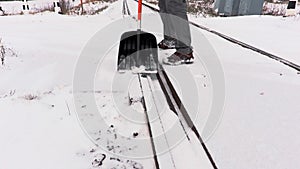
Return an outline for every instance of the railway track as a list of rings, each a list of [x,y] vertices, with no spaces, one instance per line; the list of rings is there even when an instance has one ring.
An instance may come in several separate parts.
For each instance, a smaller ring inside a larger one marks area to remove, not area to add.
[[[203,150],[209,162],[210,162],[211,168],[216,169],[218,168],[216,164],[202,138],[199,131],[195,126],[193,121],[190,116],[187,110],[183,104],[170,79],[167,73],[164,69],[162,65],[160,65],[160,68],[157,73],[153,74],[146,74],[142,73],[138,74],[140,86],[142,97],[141,101],[143,105],[149,134],[151,141],[153,153],[153,157],[155,162],[156,169],[161,168],[159,157],[158,157],[156,148],[157,146],[154,139],[155,132],[153,128],[158,128],[152,125],[149,116],[153,116],[153,112],[149,112],[148,106],[150,101],[156,106],[156,111],[154,116],[158,116],[160,122],[160,126],[162,129],[164,136],[164,138],[167,143],[169,151],[171,157],[171,161],[173,168],[177,168],[171,151],[171,147],[169,144],[170,141],[165,134],[168,131],[165,131],[163,123],[160,116],[162,110],[160,110],[156,104],[159,99],[155,98],[155,92],[154,94],[155,89],[153,84],[156,83],[159,85],[162,92],[169,107],[172,112],[176,114],[182,130],[185,135],[186,139],[191,143],[191,139],[195,139],[200,143],[202,147],[197,147]],[[145,95],[146,92],[150,93],[150,98]],[[195,137],[192,136],[193,133]]]
[[[161,111],[159,107],[156,103],[158,99],[155,96],[153,84],[156,83],[160,86],[160,90],[161,90],[164,96],[168,106],[171,111],[176,114],[182,130],[186,138],[190,142],[194,137],[200,143],[201,147],[198,148],[203,149],[206,156],[212,168],[216,169],[218,168],[202,138],[199,131],[195,126],[194,123],[180,98],[167,73],[162,65],[159,65],[158,73],[138,73],[138,77],[140,85],[141,94],[142,94],[141,100],[144,110],[145,116],[145,120],[147,124],[147,127],[151,142],[154,164],[157,169],[162,168],[166,168],[161,166],[161,161],[159,159],[157,152],[158,152],[157,148],[160,145],[156,145],[154,138],[155,136],[155,132],[153,128],[155,128],[151,122],[150,116],[157,116],[160,122],[160,126],[163,132],[164,138],[169,150],[171,164],[167,168],[171,167],[175,169],[177,168],[175,162],[171,149],[170,142],[167,137],[163,122],[160,116]],[[137,19],[131,13],[128,5],[127,0],[123,0],[123,5],[122,12],[123,16],[127,15],[134,19]],[[155,113],[149,111],[148,105],[150,105],[149,102],[151,102],[156,106]],[[155,11],[159,11],[158,10],[146,4],[142,4],[145,6]],[[144,94],[148,92],[151,97],[149,98]],[[189,129],[195,137],[191,136],[190,137]]]
[[[205,152],[210,162],[214,169],[218,168],[216,164],[202,138],[200,134],[189,114],[187,110],[183,104],[181,100],[172,83],[163,67],[161,67],[156,75],[157,78],[168,102],[169,106],[179,118],[182,122],[183,120],[196,136],[201,145]],[[189,138],[188,134],[187,137]]]
[[[167,73],[164,69],[161,64],[158,71],[155,75],[151,74],[140,74],[139,76],[142,94],[143,93],[145,92],[141,78],[147,77],[148,81],[148,84],[150,87],[152,82],[157,80],[163,92],[169,107],[177,116],[181,126],[186,136],[186,137],[190,142],[190,137],[187,131],[190,129],[196,137],[198,141],[201,145],[213,169],[217,169],[218,168],[216,164],[202,138],[199,131],[195,126],[187,110],[180,99],[180,98]],[[272,59],[280,62],[300,72],[300,66],[292,62],[268,52],[260,49],[226,35],[196,23],[189,21],[190,24],[202,30],[209,32],[218,36],[230,42],[268,57]],[[155,142],[153,138],[153,127],[150,123],[149,118],[147,104],[146,105],[147,100],[143,94],[143,104],[147,120],[147,124],[151,139],[154,156],[154,159],[156,168],[161,168],[159,160],[156,151]],[[125,5],[123,12],[125,15],[126,13],[134,19],[134,16],[130,15],[130,10],[128,7],[126,0],[124,0]],[[156,12],[160,12],[158,9],[150,5],[143,3],[144,6]],[[174,162],[174,158],[170,158],[172,159],[173,167],[176,168],[176,166]],[[154,97],[154,93],[150,94]],[[158,117],[160,112],[157,112]],[[163,126],[162,122],[161,124],[162,128]],[[169,139],[165,137],[165,140]],[[138,2],[137,0],[134,1]],[[152,99],[155,100],[155,98]]]
[[[142,94],[141,98],[141,103],[143,107],[144,111],[146,124],[151,142],[154,164],[156,169],[163,168],[184,168],[182,167],[177,167],[176,162],[175,154],[171,151],[171,139],[165,134],[167,129],[164,125],[164,122],[159,113],[162,109],[157,105],[160,100],[156,98],[155,90],[158,90],[153,86],[159,86],[160,91],[163,95],[166,102],[173,115],[175,114],[178,120],[180,129],[188,143],[193,144],[196,139],[197,143],[197,147],[193,147],[198,151],[202,151],[202,154],[205,155],[205,158],[209,167],[198,166],[204,168],[212,168],[217,169],[218,167],[202,138],[200,133],[196,127],[189,113],[183,103],[173,84],[169,77],[167,72],[161,64],[158,72],[154,74],[150,74],[142,73],[137,74],[139,81],[140,86],[140,90]],[[192,22],[190,24],[204,30],[217,35],[231,42],[269,57],[297,70],[300,71],[300,66],[265,51],[259,49],[237,40],[215,31]],[[155,140],[155,136],[157,136],[157,125],[156,128],[150,119],[154,116],[158,116],[159,126],[166,144],[169,149],[168,167],[165,167],[165,162],[160,158],[159,151],[159,146]],[[132,16],[126,0],[124,0],[123,13],[125,15],[130,15],[133,19],[137,19],[133,16]],[[142,4],[152,10],[158,12],[159,10],[147,4]],[[155,112],[151,111],[149,102],[152,102],[152,105],[155,105]],[[96,145],[95,141],[91,138]]]

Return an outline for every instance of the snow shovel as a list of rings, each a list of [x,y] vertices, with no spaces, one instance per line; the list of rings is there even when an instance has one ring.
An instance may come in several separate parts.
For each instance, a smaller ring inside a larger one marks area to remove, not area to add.
[[[158,64],[158,58],[157,43],[156,38],[153,34],[145,32],[141,30],[142,4],[142,0],[138,0],[138,27],[136,31],[131,31],[123,33],[121,37],[119,48],[117,68],[119,72],[123,72],[127,70],[137,70],[141,73],[145,72],[146,73],[157,72]]]

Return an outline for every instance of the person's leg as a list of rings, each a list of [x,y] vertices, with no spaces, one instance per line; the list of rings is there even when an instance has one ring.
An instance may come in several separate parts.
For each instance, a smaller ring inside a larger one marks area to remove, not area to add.
[[[172,24],[171,19],[168,14],[169,13],[171,12],[169,11],[168,6],[169,0],[159,0],[159,4],[161,20],[162,20],[163,24],[164,39],[169,40],[174,40],[175,36],[175,33],[174,28]]]
[[[185,64],[189,64],[194,62],[193,51],[192,52],[190,29],[187,16],[187,5],[185,0],[160,0],[160,10],[162,18],[164,25],[164,33],[166,36],[170,36],[175,38],[176,40],[175,46],[176,48],[176,52],[170,56],[164,59],[163,58],[163,63],[171,65],[177,65],[185,63]],[[172,27],[172,30],[167,29]],[[171,31],[174,34],[170,34]]]
[[[192,53],[191,40],[190,28],[189,26],[187,14],[187,4],[185,0],[164,0],[169,2],[167,2],[167,7],[168,11],[171,15],[171,24],[176,34],[176,48],[177,52],[184,54],[190,54]]]

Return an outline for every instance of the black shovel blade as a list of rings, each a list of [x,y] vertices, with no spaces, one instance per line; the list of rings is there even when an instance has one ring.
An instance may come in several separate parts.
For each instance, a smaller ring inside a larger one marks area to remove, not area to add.
[[[158,58],[157,43],[156,38],[153,34],[137,30],[138,31],[134,31],[126,32],[122,34],[120,43],[119,47],[118,60],[117,64],[118,71],[130,70],[135,67],[138,68],[143,65],[145,69],[145,71],[156,71],[158,67]]]

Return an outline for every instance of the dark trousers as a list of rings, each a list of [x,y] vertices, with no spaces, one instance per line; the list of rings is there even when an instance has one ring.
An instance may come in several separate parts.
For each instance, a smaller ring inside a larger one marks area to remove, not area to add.
[[[181,53],[187,54],[192,52],[191,41],[191,36],[190,29],[188,21],[187,12],[187,5],[186,0],[159,0],[160,15],[163,23],[164,34],[164,38],[168,39],[169,38],[171,37],[176,39],[176,41],[175,46],[177,51]]]

